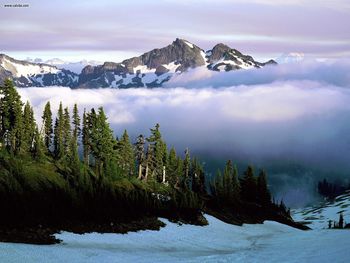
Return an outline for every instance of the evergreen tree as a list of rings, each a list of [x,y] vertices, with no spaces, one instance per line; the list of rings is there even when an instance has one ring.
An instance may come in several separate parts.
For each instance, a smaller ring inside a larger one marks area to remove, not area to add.
[[[229,202],[232,202],[233,196],[233,185],[232,181],[233,171],[233,165],[231,160],[228,160],[225,166],[223,174],[223,190],[224,194],[223,198]]]
[[[78,139],[81,133],[80,122],[80,118],[78,109],[77,104],[74,104],[72,120],[73,128],[73,136],[78,143]]]
[[[153,155],[148,157],[149,161],[148,168],[151,172],[153,177],[159,181],[162,181],[164,168],[164,142],[162,141],[162,137],[159,129],[160,127],[158,123],[157,123],[155,127],[156,128],[151,129],[151,134],[149,138],[147,138],[148,143],[149,141],[150,149],[149,154]]]
[[[217,199],[221,199],[224,193],[224,190],[223,177],[221,172],[220,169],[218,169],[216,174],[214,180],[213,192]]]
[[[72,136],[71,131],[71,124],[69,110],[67,106],[64,110],[63,121],[63,138],[64,152],[66,156],[69,156],[70,154],[70,148]]]
[[[122,136],[120,141],[118,143],[118,163],[126,175],[131,176],[134,172],[134,165],[135,163],[133,150],[128,134],[126,130],[124,130],[124,132]]]
[[[189,175],[190,167],[190,161],[191,163],[189,150],[190,149],[186,148],[185,153],[185,155],[183,163],[183,174],[184,178],[183,179],[183,184],[186,189],[192,189],[191,183]]]
[[[45,144],[46,150],[49,154],[51,151],[52,142],[53,132],[53,125],[52,114],[51,109],[50,102],[47,102],[44,109],[43,116],[42,114],[43,127],[44,142]]]
[[[205,184],[205,174],[204,170],[202,166],[196,158],[193,158],[191,162],[191,172],[190,172],[192,180],[192,191],[200,194],[204,194],[206,193]]]
[[[68,162],[72,172],[72,174],[75,180],[75,182],[78,182],[80,178],[80,162],[78,150],[78,145],[77,140],[74,136],[73,138],[72,136],[70,146],[69,157]]]
[[[176,153],[176,151],[174,147],[172,147],[170,151],[168,159],[167,172],[168,181],[170,185],[175,186],[178,176],[179,176],[178,171],[178,166],[179,164],[178,159]]]
[[[339,216],[339,223],[338,224],[339,228],[343,228],[344,226],[344,222],[343,213],[341,212]]]
[[[142,134],[138,136],[135,145],[135,154],[138,170],[138,179],[142,179],[143,170],[143,166],[145,159],[145,148],[144,150],[145,144],[145,140],[143,135]]]
[[[235,204],[240,202],[241,187],[240,184],[239,179],[239,175],[238,170],[236,164],[233,169],[232,180],[232,195],[233,193],[232,199]]]
[[[83,156],[85,165],[89,166],[90,146],[90,138],[89,131],[90,133],[89,120],[89,116],[85,109],[84,110],[83,116],[82,131],[82,136],[83,152]]]
[[[78,182],[80,179],[80,160],[78,150],[78,142],[81,131],[80,124],[80,119],[77,104],[74,104],[72,120],[73,128],[72,136],[71,137],[70,147],[69,154],[70,152],[70,157],[69,161],[73,175],[75,179],[75,182]]]
[[[161,179],[162,183],[167,183],[167,176],[166,172],[168,164],[168,149],[166,143],[163,141],[162,140],[160,146],[161,144],[162,158],[162,177]]]
[[[214,185],[211,186],[213,193],[220,202],[229,205],[234,206],[240,204],[240,184],[238,178],[238,171],[236,166],[233,166],[232,162],[228,160],[222,173],[219,169],[214,181]]]
[[[55,121],[54,134],[54,155],[56,159],[61,159],[64,155],[64,148],[65,150],[64,143],[64,118],[62,102],[60,102],[58,111],[57,116]]]
[[[175,189],[176,188],[184,188],[184,178],[183,174],[184,168],[184,162],[180,156],[178,156],[177,159],[176,179]]]
[[[263,170],[261,170],[257,179],[257,186],[258,202],[263,205],[269,205],[271,202],[271,195],[268,189],[267,184],[266,172]]]
[[[0,134],[1,140],[3,145],[13,153],[17,153],[19,149],[23,130],[22,113],[22,108],[23,104],[19,95],[10,79],[5,79],[3,86],[0,87],[0,96],[1,94],[0,103],[0,125],[1,123]]]
[[[241,195],[243,200],[249,202],[255,202],[257,198],[257,184],[253,169],[251,166],[248,166],[247,170],[245,172],[241,182]]]
[[[103,175],[104,168],[108,166],[115,156],[114,148],[116,144],[113,134],[112,129],[111,131],[108,121],[107,123],[107,118],[102,107],[99,107],[97,115],[93,108],[89,115],[89,119],[90,131],[89,135],[91,139],[90,140],[91,153],[92,153],[95,159],[95,169],[97,177]]]
[[[35,134],[37,129],[34,117],[34,113],[32,108],[29,103],[28,101],[25,105],[23,113],[23,130],[21,144],[21,151],[28,153],[30,153],[33,147],[33,143]]]
[[[38,127],[36,126],[34,135],[32,151],[33,158],[38,159],[36,160],[41,160],[44,156],[44,144],[39,131]]]
[[[147,181],[149,176],[150,171],[150,167],[153,167],[154,165],[154,153],[153,155],[152,149],[153,149],[150,144],[148,144],[146,154],[146,161],[145,159],[146,164],[145,171],[145,175],[144,180]]]

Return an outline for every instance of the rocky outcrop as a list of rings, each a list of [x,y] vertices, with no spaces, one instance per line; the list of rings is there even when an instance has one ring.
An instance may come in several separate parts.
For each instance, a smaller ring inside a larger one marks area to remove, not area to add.
[[[202,66],[206,64],[205,57],[205,53],[197,46],[192,44],[185,40],[180,39],[176,39],[173,43],[163,48],[158,49],[154,49],[138,57],[127,59],[119,63],[107,62],[100,66],[93,67],[89,66],[85,67],[79,77],[79,87],[85,88],[106,87],[116,87],[120,88],[137,87],[160,87],[164,82],[169,80],[173,74],[183,72],[191,68]]]

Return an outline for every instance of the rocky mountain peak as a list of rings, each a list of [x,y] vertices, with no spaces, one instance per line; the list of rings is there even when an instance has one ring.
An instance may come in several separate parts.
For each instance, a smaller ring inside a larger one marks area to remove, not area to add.
[[[225,53],[229,52],[231,49],[230,47],[222,43],[218,43],[220,44],[215,45],[211,51],[209,51],[210,56],[209,54],[208,61],[210,63],[212,63],[219,60],[223,57]]]

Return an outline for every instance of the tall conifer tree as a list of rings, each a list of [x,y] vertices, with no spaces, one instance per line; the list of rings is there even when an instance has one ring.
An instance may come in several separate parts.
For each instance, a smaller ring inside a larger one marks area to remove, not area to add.
[[[43,126],[43,131],[44,141],[46,149],[46,150],[49,154],[51,151],[52,142],[53,134],[53,124],[51,108],[50,102],[47,102],[45,106],[44,111],[42,116]]]
[[[34,117],[34,113],[32,108],[29,103],[28,101],[25,105],[23,113],[23,128],[21,144],[21,149],[22,151],[28,153],[32,151],[34,138],[36,131],[36,125]]]
[[[54,132],[54,154],[56,159],[59,159],[63,157],[64,155],[64,116],[62,102],[60,102],[58,111],[55,123]]]
[[[22,112],[22,108],[23,104],[19,95],[10,79],[6,79],[3,84],[0,88],[0,96],[1,94],[0,103],[0,115],[1,119],[0,121],[1,125],[0,132],[0,137],[3,143],[2,144],[13,153],[17,153],[20,147],[20,144],[23,131]]]
[[[138,136],[135,145],[135,154],[138,170],[138,179],[142,179],[143,171],[143,167],[145,160],[145,140],[143,135],[142,134]]]

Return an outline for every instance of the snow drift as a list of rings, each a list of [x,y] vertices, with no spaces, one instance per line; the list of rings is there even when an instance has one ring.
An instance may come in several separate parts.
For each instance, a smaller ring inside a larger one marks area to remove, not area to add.
[[[206,216],[209,222],[208,226],[203,227],[188,225],[180,226],[165,220],[167,226],[159,231],[143,231],[124,235],[120,234],[99,234],[95,233],[80,235],[64,232],[57,236],[64,240],[62,244],[46,246],[39,246],[22,244],[0,243],[0,261],[5,262],[97,262],[237,262],[318,262],[346,262],[348,258],[348,248],[350,244],[350,236],[348,231],[329,231],[325,230],[311,231],[301,231],[273,222],[266,222],[261,225],[246,225],[242,227],[226,224],[210,216]]]

